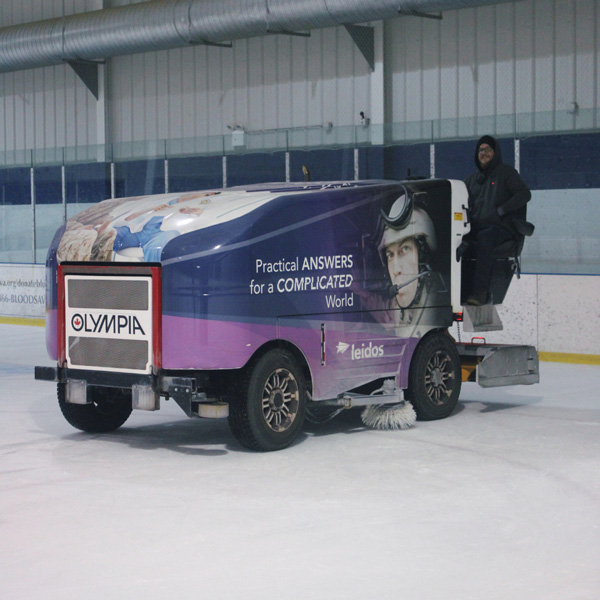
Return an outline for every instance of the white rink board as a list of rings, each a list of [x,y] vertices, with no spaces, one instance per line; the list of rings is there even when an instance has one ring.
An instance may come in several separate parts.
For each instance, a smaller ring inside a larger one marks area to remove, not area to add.
[[[538,336],[539,350],[544,351],[583,354],[600,354],[600,276],[578,276],[538,275]]]
[[[600,302],[600,276],[552,275],[522,275],[520,279],[513,278],[503,305],[497,307],[499,315],[504,327],[502,331],[475,333],[465,332],[461,326],[461,341],[470,341],[473,336],[483,336],[488,343],[526,344],[535,346],[539,352],[544,352],[600,355],[600,313],[598,309]],[[452,336],[457,337],[456,324],[451,329]]]
[[[44,265],[20,264],[0,264],[0,316],[43,318],[45,314],[45,269]]]

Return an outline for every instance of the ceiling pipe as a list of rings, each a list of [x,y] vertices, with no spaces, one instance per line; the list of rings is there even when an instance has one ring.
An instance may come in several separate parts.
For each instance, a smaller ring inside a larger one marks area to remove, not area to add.
[[[152,0],[144,2],[7,27],[0,29],[0,73],[56,65],[68,62],[95,61],[114,56],[184,47],[199,44],[218,44],[275,33],[292,33],[334,26],[385,20],[403,14],[426,14],[431,12],[498,4],[509,0],[237,0]]]

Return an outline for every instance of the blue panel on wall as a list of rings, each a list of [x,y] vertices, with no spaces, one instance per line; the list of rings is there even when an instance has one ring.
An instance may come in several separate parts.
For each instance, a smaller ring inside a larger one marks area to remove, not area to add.
[[[0,193],[1,191],[0,201],[2,205],[19,205],[31,203],[30,180],[30,168],[12,168],[10,169],[4,169],[0,170]]]
[[[93,203],[101,201],[110,197],[110,166],[105,163],[90,163],[84,164],[71,165],[66,167],[66,187],[67,203]]]
[[[223,180],[222,171],[222,156],[202,156],[198,157],[190,157],[169,159],[169,192],[178,192],[209,189],[222,187]]]
[[[570,135],[550,135],[521,140],[521,174],[533,189],[571,189],[596,188],[600,187],[600,136],[596,134],[574,134]]]
[[[280,152],[276,153],[257,153],[242,155],[236,155],[232,154],[227,156],[227,183],[228,187],[257,183],[263,183],[277,181],[281,182],[285,180],[285,152]]]
[[[461,140],[446,142],[437,142],[435,145],[435,175],[439,178],[464,180],[470,174],[476,170],[475,159],[475,152],[477,140]],[[514,167],[514,140],[512,139],[498,139],[502,155],[503,162]]]
[[[435,173],[436,177],[440,178],[464,180],[470,174],[475,171],[474,157],[476,140],[470,140],[468,141],[462,141],[440,142],[435,144]]]
[[[508,139],[499,139],[502,155],[502,159],[504,163],[514,167],[515,165],[515,153],[514,138]],[[472,149],[472,153],[474,157],[475,143]]]
[[[385,179],[385,149],[381,146],[377,146],[373,147],[359,148],[359,179]]]
[[[115,164],[116,192],[116,197],[124,197],[164,193],[165,185],[164,160],[142,160],[140,161],[128,161]]]
[[[36,204],[62,204],[62,175],[60,167],[35,167],[35,194]]]
[[[311,181],[329,181],[350,180],[354,180],[354,150],[350,148],[328,150],[318,149],[307,151],[296,151],[290,152],[290,181],[303,181],[304,177],[302,167],[304,165],[309,169]]]
[[[403,180],[409,177],[429,177],[430,173],[430,148],[429,144],[412,144],[414,145],[394,146],[386,148],[385,155],[385,179]]]

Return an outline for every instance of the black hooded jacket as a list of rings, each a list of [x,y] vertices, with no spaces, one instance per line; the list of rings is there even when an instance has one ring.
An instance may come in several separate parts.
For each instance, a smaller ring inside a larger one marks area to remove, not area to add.
[[[470,216],[472,229],[477,230],[490,225],[499,225],[516,234],[514,223],[515,219],[526,221],[526,206],[531,197],[531,192],[518,173],[514,168],[502,162],[501,149],[496,139],[490,136],[484,136],[478,141],[475,152],[475,163],[478,170],[466,178],[465,182],[469,195]],[[478,158],[479,147],[484,143],[489,145],[494,151],[494,156],[485,169],[481,168]]]

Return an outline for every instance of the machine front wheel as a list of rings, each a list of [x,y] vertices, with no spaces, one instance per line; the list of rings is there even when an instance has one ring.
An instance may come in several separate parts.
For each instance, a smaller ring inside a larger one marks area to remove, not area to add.
[[[407,397],[413,405],[418,419],[422,421],[440,419],[449,416],[456,407],[461,389],[461,368],[460,357],[456,348],[450,337],[440,332],[435,332],[422,340],[417,347],[412,359],[409,372],[409,386],[407,392]]]
[[[305,416],[307,403],[305,379],[302,370],[293,356],[288,350],[274,349],[269,351],[252,364],[239,378],[237,384],[232,391],[230,406],[229,424],[233,434],[242,445],[252,450],[271,451],[285,448],[293,442],[301,430]]]

